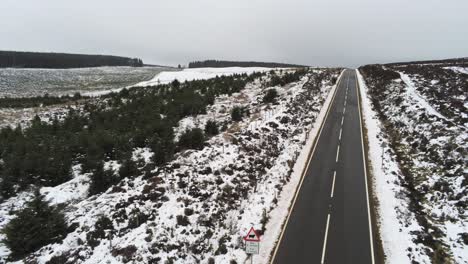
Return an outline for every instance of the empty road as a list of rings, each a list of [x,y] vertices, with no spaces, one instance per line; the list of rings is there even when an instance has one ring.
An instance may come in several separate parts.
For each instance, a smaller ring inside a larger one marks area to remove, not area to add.
[[[372,233],[366,177],[358,100],[358,89],[356,81],[356,74],[354,70],[346,70],[343,74],[330,108],[317,141],[313,148],[313,153],[310,159],[286,224],[272,259],[272,263],[286,264],[315,263],[334,263],[338,264],[351,263],[363,264],[374,263]]]

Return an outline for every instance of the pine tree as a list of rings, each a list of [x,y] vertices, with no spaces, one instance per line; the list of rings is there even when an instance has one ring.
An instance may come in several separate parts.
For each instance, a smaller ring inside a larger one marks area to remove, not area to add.
[[[100,162],[94,170],[92,175],[91,178],[91,183],[89,189],[89,196],[101,193],[107,190],[110,186],[116,182],[116,179],[112,171],[108,171],[104,170],[104,166],[103,162]]]
[[[129,177],[133,177],[138,176],[139,172],[136,163],[130,158],[123,161],[122,165],[119,170],[119,175],[121,179],[123,179]]]
[[[9,222],[5,227],[3,231],[6,236],[4,242],[11,251],[10,258],[16,260],[24,257],[28,254],[33,252],[45,245],[52,243],[61,241],[66,234],[67,226],[64,215],[58,209],[51,206],[44,200],[38,189],[36,189],[32,200],[27,203],[25,208],[15,213],[16,217]]]
[[[231,117],[233,121],[242,121],[243,117],[243,109],[241,107],[237,106],[233,108],[231,112]]]

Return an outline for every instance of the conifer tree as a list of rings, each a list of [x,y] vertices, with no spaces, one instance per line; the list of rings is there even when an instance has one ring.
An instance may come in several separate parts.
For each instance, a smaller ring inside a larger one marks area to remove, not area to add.
[[[104,166],[103,162],[100,162],[94,170],[92,175],[91,178],[91,183],[89,189],[89,196],[101,193],[107,190],[110,186],[116,182],[116,178],[114,176],[112,171],[108,171],[104,170]]]
[[[49,205],[44,199],[43,195],[40,194],[39,189],[36,189],[32,200],[27,203],[24,209],[16,212],[16,217],[9,222],[5,227],[3,231],[6,236],[4,242],[11,251],[10,260],[16,260],[24,257],[28,254],[33,252],[45,245],[52,243],[61,241],[66,234],[67,226],[64,215],[56,208]]]

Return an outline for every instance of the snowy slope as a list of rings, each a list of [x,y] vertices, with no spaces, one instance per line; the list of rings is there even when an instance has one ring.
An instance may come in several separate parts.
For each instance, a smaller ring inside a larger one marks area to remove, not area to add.
[[[339,70],[312,70],[298,82],[276,88],[279,95],[276,105],[263,103],[262,99],[268,87],[269,75],[248,84],[240,93],[216,98],[215,104],[209,107],[206,114],[180,120],[176,133],[188,127],[203,127],[208,120],[215,118],[217,122],[229,124],[226,131],[210,139],[202,150],[189,150],[178,154],[175,160],[152,171],[150,176],[135,175],[135,178],[128,178],[101,195],[86,197],[86,188],[89,175],[79,174],[79,167],[75,168],[75,178],[62,185],[41,190],[52,203],[64,203],[67,221],[78,226],[59,244],[45,246],[27,260],[45,263],[50,260],[66,259],[72,263],[192,263],[207,263],[212,259],[219,263],[242,263],[247,259],[241,238],[251,226],[265,233],[263,245],[273,245],[277,238],[280,222],[277,217],[284,215],[290,190],[295,188],[298,168],[295,164],[306,143],[306,136],[320,117],[319,113],[334,84],[330,81],[338,76]],[[103,215],[112,220],[115,234],[109,239],[101,239],[99,245],[93,248],[87,243],[87,234],[93,230],[97,218]],[[29,196],[26,192],[0,204],[0,211],[5,218],[0,223],[1,228],[12,218],[7,212],[13,207],[18,210]],[[240,122],[231,122],[229,110],[235,105],[250,108],[251,116]],[[147,149],[135,149],[133,158],[144,164],[150,161],[151,152]],[[262,250],[262,254],[258,261],[265,264],[269,258],[268,250]],[[4,247],[0,247],[0,257],[4,259],[9,250]],[[110,160],[105,166],[117,169],[119,164]],[[270,222],[270,218],[275,218],[275,222]]]
[[[467,156],[468,151],[467,106],[463,102],[466,95],[467,80],[463,74],[434,65],[417,65],[390,67],[376,65],[363,67],[359,71],[365,76],[361,79],[363,100],[367,109],[366,125],[369,131],[369,148],[375,180],[376,194],[381,207],[379,208],[382,239],[388,263],[402,263],[402,247],[411,247],[404,252],[408,256],[407,263],[413,260],[425,263],[468,263],[467,239],[468,235],[467,208],[468,199]],[[384,169],[379,163],[382,151],[381,140],[388,142],[384,158]],[[398,233],[395,229],[395,225],[400,229]]]
[[[214,78],[217,76],[229,76],[235,74],[244,74],[242,73],[250,74],[254,72],[262,72],[269,71],[273,68],[255,67],[227,67],[225,68],[193,68],[185,69],[181,71],[164,71],[158,74],[152,79],[148,81],[141,82],[135,85],[140,87],[149,86],[160,84],[166,84],[171,82],[176,79],[181,82]]]
[[[386,259],[386,263],[410,263],[410,258],[421,263],[430,263],[429,259],[424,253],[424,247],[415,243],[414,240],[416,236],[410,233],[422,230],[416,221],[415,216],[408,208],[408,201],[406,197],[405,190],[399,183],[401,177],[403,177],[398,164],[393,155],[392,150],[383,146],[388,146],[388,141],[384,136],[381,123],[379,121],[376,114],[372,108],[372,104],[367,95],[367,87],[359,71],[357,71],[360,93],[362,104],[363,121],[367,131],[368,158],[366,159],[370,162],[373,188],[375,197],[378,201],[377,212],[378,217],[377,221]],[[409,253],[412,257],[407,257]]]

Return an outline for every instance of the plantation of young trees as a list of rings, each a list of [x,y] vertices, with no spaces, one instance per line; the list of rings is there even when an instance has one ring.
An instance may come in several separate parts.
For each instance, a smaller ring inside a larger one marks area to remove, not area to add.
[[[157,166],[171,160],[176,151],[186,148],[201,148],[206,137],[203,130],[191,131],[178,142],[174,142],[173,129],[183,117],[205,113],[207,105],[213,104],[216,96],[238,92],[245,87],[246,83],[262,75],[262,74],[223,76],[211,79],[151,87],[131,89],[125,89],[118,93],[114,93],[104,96],[99,103],[86,103],[81,111],[70,109],[63,120],[54,119],[50,122],[45,122],[36,116],[29,127],[4,128],[0,130],[0,153],[2,162],[0,164],[0,193],[3,198],[8,198],[31,185],[42,186],[55,186],[69,180],[72,176],[72,165],[82,164],[82,171],[93,173],[90,195],[105,191],[107,187],[137,171],[136,165],[131,164],[132,151],[138,147],[148,147],[154,152],[153,161]],[[102,163],[111,160],[116,160],[125,165],[126,171],[114,172],[105,172]],[[214,134],[215,130],[210,128],[208,134]]]

